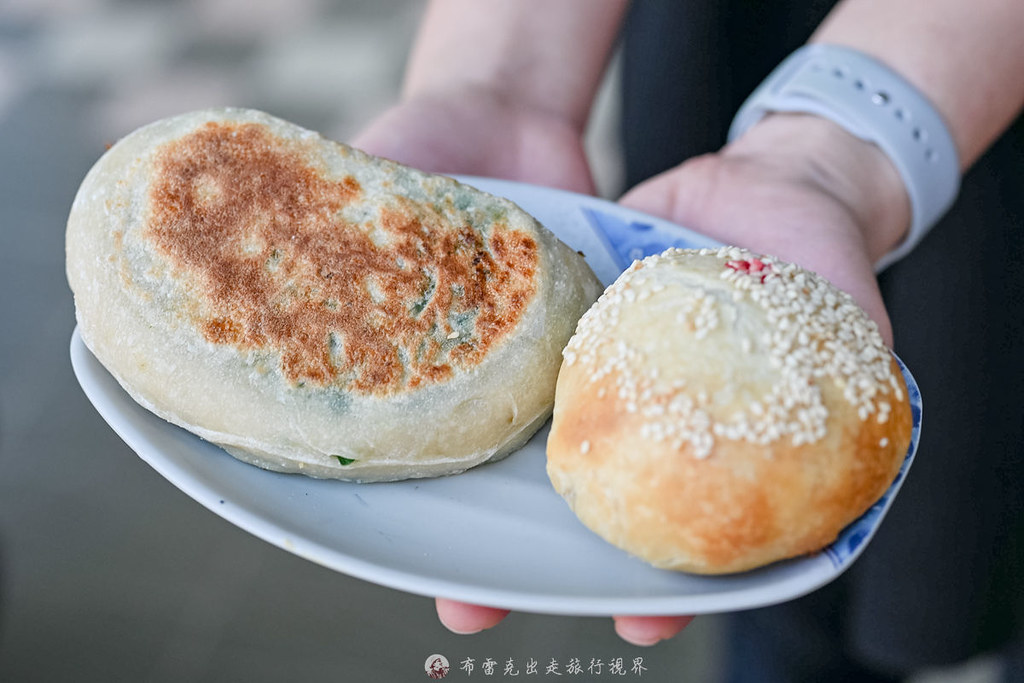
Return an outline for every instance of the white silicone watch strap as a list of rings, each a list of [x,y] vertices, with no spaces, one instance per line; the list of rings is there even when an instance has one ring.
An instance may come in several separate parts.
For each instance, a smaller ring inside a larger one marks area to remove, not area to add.
[[[960,178],[958,155],[948,127],[930,102],[911,84],[878,61],[853,49],[834,45],[812,44],[800,48],[780,64],[743,104],[732,123],[729,133],[729,141],[738,137],[770,111],[812,113],[832,120],[854,135],[878,145],[889,157],[903,179],[910,199],[912,218],[910,228],[904,241],[875,265],[878,272],[908,254],[949,208],[958,194]]]

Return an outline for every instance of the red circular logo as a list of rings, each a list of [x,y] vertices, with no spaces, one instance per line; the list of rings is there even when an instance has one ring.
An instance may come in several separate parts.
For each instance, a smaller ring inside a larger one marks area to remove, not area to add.
[[[440,654],[433,654],[428,657],[425,662],[425,668],[428,678],[436,680],[443,679],[448,673],[450,669],[449,662],[445,656]]]

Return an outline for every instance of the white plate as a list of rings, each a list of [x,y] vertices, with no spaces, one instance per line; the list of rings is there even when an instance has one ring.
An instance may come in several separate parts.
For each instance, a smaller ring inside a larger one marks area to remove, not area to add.
[[[654,569],[616,549],[583,527],[549,484],[544,470],[547,426],[520,451],[501,461],[452,477],[381,484],[352,484],[263,471],[234,459],[219,448],[157,417],[136,404],[88,351],[76,330],[71,341],[71,358],[78,381],[99,413],[136,453],[178,488],[212,511],[254,535],[295,554],[348,575],[404,591],[532,612],[583,615],[639,614],[697,614],[738,610],[777,603],[803,595],[833,580],[857,558],[880,523],[910,467],[920,434],[920,395],[912,377],[906,373],[914,408],[913,440],[899,475],[885,496],[823,552],[735,576],[701,577]],[[595,198],[510,182],[473,178],[467,182],[518,202],[573,247],[582,250],[601,279],[608,284],[634,258],[675,246],[711,246],[712,241],[668,223]]]

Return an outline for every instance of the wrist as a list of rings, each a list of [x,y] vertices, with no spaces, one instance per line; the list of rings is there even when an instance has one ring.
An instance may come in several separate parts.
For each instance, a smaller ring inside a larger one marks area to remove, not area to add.
[[[573,116],[571,112],[539,102],[529,97],[519,97],[506,86],[486,80],[454,79],[447,83],[423,84],[416,87],[405,87],[401,95],[400,104],[430,105],[439,109],[453,110],[460,109],[484,117],[499,114],[505,116],[512,115],[518,118],[532,118],[543,119],[559,126],[582,140],[585,132],[585,122]],[[481,125],[493,127],[495,134],[501,135],[497,124],[507,122],[480,120]]]
[[[483,3],[472,0],[433,0],[427,7],[406,71],[403,93],[410,96],[455,91],[481,89],[504,95],[509,102],[569,120],[581,131],[586,124],[592,103],[606,68],[622,17],[628,4],[625,0],[562,0],[552,3],[541,0],[507,0]]]
[[[886,154],[875,144],[859,139],[828,119],[809,114],[774,113],[764,118],[723,149],[724,156],[759,161],[781,175],[814,188],[828,195],[845,208],[860,230],[871,261],[875,262],[899,244],[907,234],[911,219],[910,199],[901,176]]]
[[[363,149],[430,172],[487,176],[550,186],[586,194],[595,192],[583,145],[582,130],[571,120],[530,106],[494,89],[468,84],[452,84],[450,89],[408,94],[397,104],[375,119],[352,143]]]

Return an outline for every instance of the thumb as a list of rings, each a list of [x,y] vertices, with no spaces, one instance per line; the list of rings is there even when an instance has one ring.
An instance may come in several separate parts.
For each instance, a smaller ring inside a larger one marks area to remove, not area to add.
[[[692,167],[703,165],[700,157],[689,161],[683,165],[657,175],[636,185],[624,194],[618,201],[620,205],[669,220],[688,227],[692,225],[699,216],[703,197],[707,197],[710,193],[707,187],[707,178],[704,174],[691,172]]]
[[[465,635],[472,634],[495,626],[508,615],[509,611],[505,610],[459,602],[442,598],[436,598],[436,608],[439,619],[444,626],[454,633]]]

